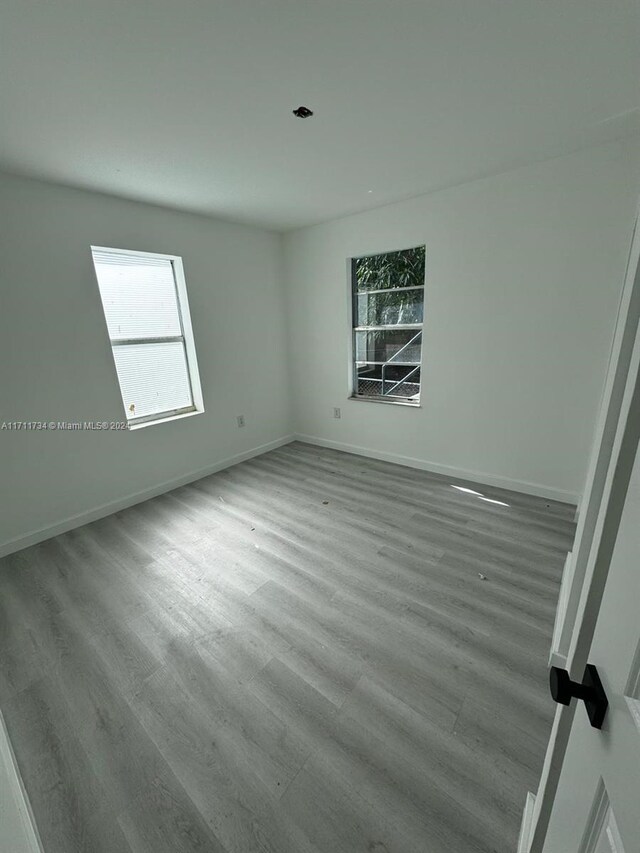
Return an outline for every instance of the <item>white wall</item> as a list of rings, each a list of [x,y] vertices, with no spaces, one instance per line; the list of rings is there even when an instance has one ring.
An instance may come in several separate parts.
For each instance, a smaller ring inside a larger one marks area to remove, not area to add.
[[[596,148],[463,186],[290,233],[284,237],[285,292],[282,285],[282,237],[266,231],[6,175],[0,181],[0,421],[112,421],[124,416],[89,250],[91,244],[178,254],[183,257],[206,408],[205,414],[132,432],[0,432],[0,554],[85,515],[204,472],[296,432],[326,442],[478,479],[568,499],[581,492],[622,281],[638,189],[638,139]],[[347,257],[412,245],[427,244],[426,326],[422,409],[349,401]],[[235,415],[244,413],[248,426],[238,430]],[[342,419],[333,420],[333,406],[342,407]],[[295,406],[291,415],[289,385]]]
[[[582,488],[624,274],[638,191],[638,139],[633,139],[588,150],[447,190],[289,233],[284,240],[293,396],[296,432],[336,446],[363,448],[375,455],[409,457],[417,465],[573,501]],[[427,246],[422,408],[416,409],[350,400],[347,257],[418,245]],[[333,406],[342,407],[342,419],[333,420]]]
[[[9,176],[0,177],[0,421],[122,421],[124,414],[89,249],[90,244],[176,254],[183,258],[206,413],[130,432],[0,432],[0,554],[6,543],[99,507],[203,469],[286,436],[291,426],[286,376],[280,236],[266,231]],[[244,413],[247,426],[238,430],[235,415]]]

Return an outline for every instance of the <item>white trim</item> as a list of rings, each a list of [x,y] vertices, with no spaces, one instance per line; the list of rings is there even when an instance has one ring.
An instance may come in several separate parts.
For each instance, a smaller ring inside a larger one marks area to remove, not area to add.
[[[640,312],[640,203],[637,208],[624,278],[600,406],[596,422],[586,477],[574,541],[572,564],[572,584],[567,601],[566,612],[557,646],[558,653],[568,659],[574,628],[577,623],[579,604],[592,548],[596,541],[598,521],[601,506],[607,499],[607,479],[622,408],[628,373],[630,369]]]
[[[171,256],[174,278],[178,300],[179,315],[183,334],[193,404],[198,412],[205,412],[203,395],[197,359],[194,334],[189,305],[183,260],[180,256]]]
[[[594,853],[597,844],[601,836],[610,807],[610,801],[602,778],[600,778],[596,791],[580,846],[580,853]]]
[[[347,399],[365,402],[379,403],[387,405],[398,405],[416,409],[420,409],[421,405],[418,401],[414,401],[410,398],[394,397],[395,398],[385,397],[378,397],[359,395],[354,394]]]
[[[130,422],[126,425],[129,431],[133,431],[157,424],[170,422],[181,419],[191,417],[195,415],[203,414],[205,410],[199,410],[195,408],[175,414],[156,417],[150,415],[148,420],[142,420],[135,422]]]
[[[636,699],[624,696],[625,701],[629,712],[637,729],[640,735],[640,701]]]
[[[640,734],[640,642],[639,640],[630,671],[625,691],[624,699],[635,724]]]
[[[639,640],[632,663],[624,693],[629,697],[640,701],[640,642]]]
[[[567,609],[569,597],[573,584],[573,553],[569,551],[565,560],[560,590],[556,612],[554,627],[549,660],[549,666],[558,666],[562,668],[566,668],[566,655],[563,655],[560,646],[560,639],[562,635]]]
[[[597,423],[581,511],[573,547],[573,578],[560,643],[560,651],[567,661],[566,668],[573,677],[582,672],[587,661],[619,526],[640,433],[640,417],[637,410],[640,386],[640,205],[637,213],[601,407]],[[575,704],[569,706],[557,705],[553,726],[544,762],[536,800],[531,846],[532,853],[542,853],[555,803],[575,710]]]
[[[615,817],[602,777],[598,785],[583,838],[578,853],[595,853],[596,849],[601,849],[600,842],[606,837],[608,848],[614,853],[625,853],[623,844]]]
[[[526,798],[518,841],[517,849],[517,853],[529,853],[533,815],[536,797],[532,792],[528,792]]]
[[[145,257],[172,261],[181,260],[181,256],[167,253],[148,252],[135,250],[93,245],[93,243],[89,248],[94,251],[109,253],[116,253],[124,255],[128,255],[134,257]]]
[[[90,245],[95,277],[102,300],[94,252],[101,252],[134,257],[151,258],[169,261],[172,271],[176,295],[177,309],[181,332],[181,336],[174,336],[183,343],[184,347],[189,386],[194,413],[201,413],[205,411],[202,389],[196,353],[194,336],[190,312],[183,261],[181,256],[161,253],[140,252],[132,250]],[[159,413],[148,419],[129,418],[126,402],[122,397],[123,405],[127,421],[134,421],[131,425],[139,428],[158,423],[163,420],[172,420],[178,412],[174,410],[170,413]],[[122,345],[122,341],[112,341],[109,333],[110,346]],[[119,388],[122,396],[122,388],[116,365],[114,361]],[[148,339],[148,343],[159,342],[160,338]],[[105,313],[105,323],[109,332],[108,327]],[[103,303],[103,314],[106,309]]]
[[[575,504],[580,496],[575,493],[566,491],[549,486],[509,478],[440,464],[431,461],[344,443],[304,434],[295,434],[294,439],[311,444],[372,458],[456,478],[499,488],[551,499],[556,501]]]
[[[3,793],[0,799],[0,849],[17,853],[44,853],[32,810],[23,783],[9,738],[2,712],[0,710],[0,789]]]
[[[294,436],[286,435],[275,440],[181,476],[99,506],[4,543],[0,544],[0,558],[7,555],[83,525],[99,519],[199,479],[287,444],[294,440]]]

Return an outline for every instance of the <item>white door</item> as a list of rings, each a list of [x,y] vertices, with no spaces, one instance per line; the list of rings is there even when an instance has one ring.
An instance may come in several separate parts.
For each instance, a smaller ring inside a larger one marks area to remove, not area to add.
[[[609,704],[601,730],[592,727],[582,701],[571,699],[577,704],[543,847],[545,853],[639,853],[640,845],[640,454],[637,453],[588,659],[596,668],[602,682]]]
[[[584,559],[579,578],[573,578],[572,590],[575,615],[567,629],[566,667],[574,684],[581,684],[587,663],[595,667],[609,704],[600,729],[592,726],[584,700],[573,697],[568,705],[558,704],[538,794],[528,799],[518,853],[640,853],[640,454],[638,450],[640,435],[640,232],[636,227],[603,403],[586,493],[589,504],[580,510],[591,520],[579,528],[574,550],[582,551]]]

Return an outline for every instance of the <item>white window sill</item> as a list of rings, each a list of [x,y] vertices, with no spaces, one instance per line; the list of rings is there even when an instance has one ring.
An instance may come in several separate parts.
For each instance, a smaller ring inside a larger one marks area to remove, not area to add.
[[[151,420],[128,425],[128,430],[133,431],[148,427],[150,426],[190,417],[204,413],[204,409],[195,409],[195,410],[167,416],[162,416],[156,419]]]
[[[421,403],[408,400],[394,399],[384,399],[377,397],[369,397],[353,395],[348,400],[386,405],[401,406],[406,408],[421,409]]]

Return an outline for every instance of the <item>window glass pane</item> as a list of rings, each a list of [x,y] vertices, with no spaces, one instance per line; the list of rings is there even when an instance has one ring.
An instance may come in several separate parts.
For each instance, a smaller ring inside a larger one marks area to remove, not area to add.
[[[182,342],[170,342],[166,343],[130,344],[113,347],[113,353],[127,418],[132,419],[188,407],[192,405],[192,399],[184,346]]]
[[[352,283],[354,303],[354,390],[356,395],[373,398],[403,400],[418,403],[420,394],[422,334],[425,274],[425,245],[414,248],[353,259],[352,266]]]
[[[423,289],[417,290],[408,290],[398,289],[392,291],[380,293],[362,293],[357,295],[357,314],[356,325],[360,326],[371,325],[388,325],[414,323],[423,323]]]
[[[355,259],[354,272],[355,281],[354,285],[358,291],[365,290],[375,290],[386,288],[423,286],[425,277],[425,246]]]
[[[410,399],[416,402],[419,398],[420,388],[420,368],[408,366],[400,366],[386,365],[383,376],[382,365],[364,365],[357,368],[357,382],[356,393],[362,396]]]
[[[379,330],[375,331],[355,331],[355,362],[388,362],[391,358],[397,364],[419,365],[421,358],[421,350],[422,332],[414,330]]]
[[[169,259],[121,254],[116,252],[93,250],[93,258],[109,333],[111,340],[134,338],[168,337],[182,335],[172,263]]]

